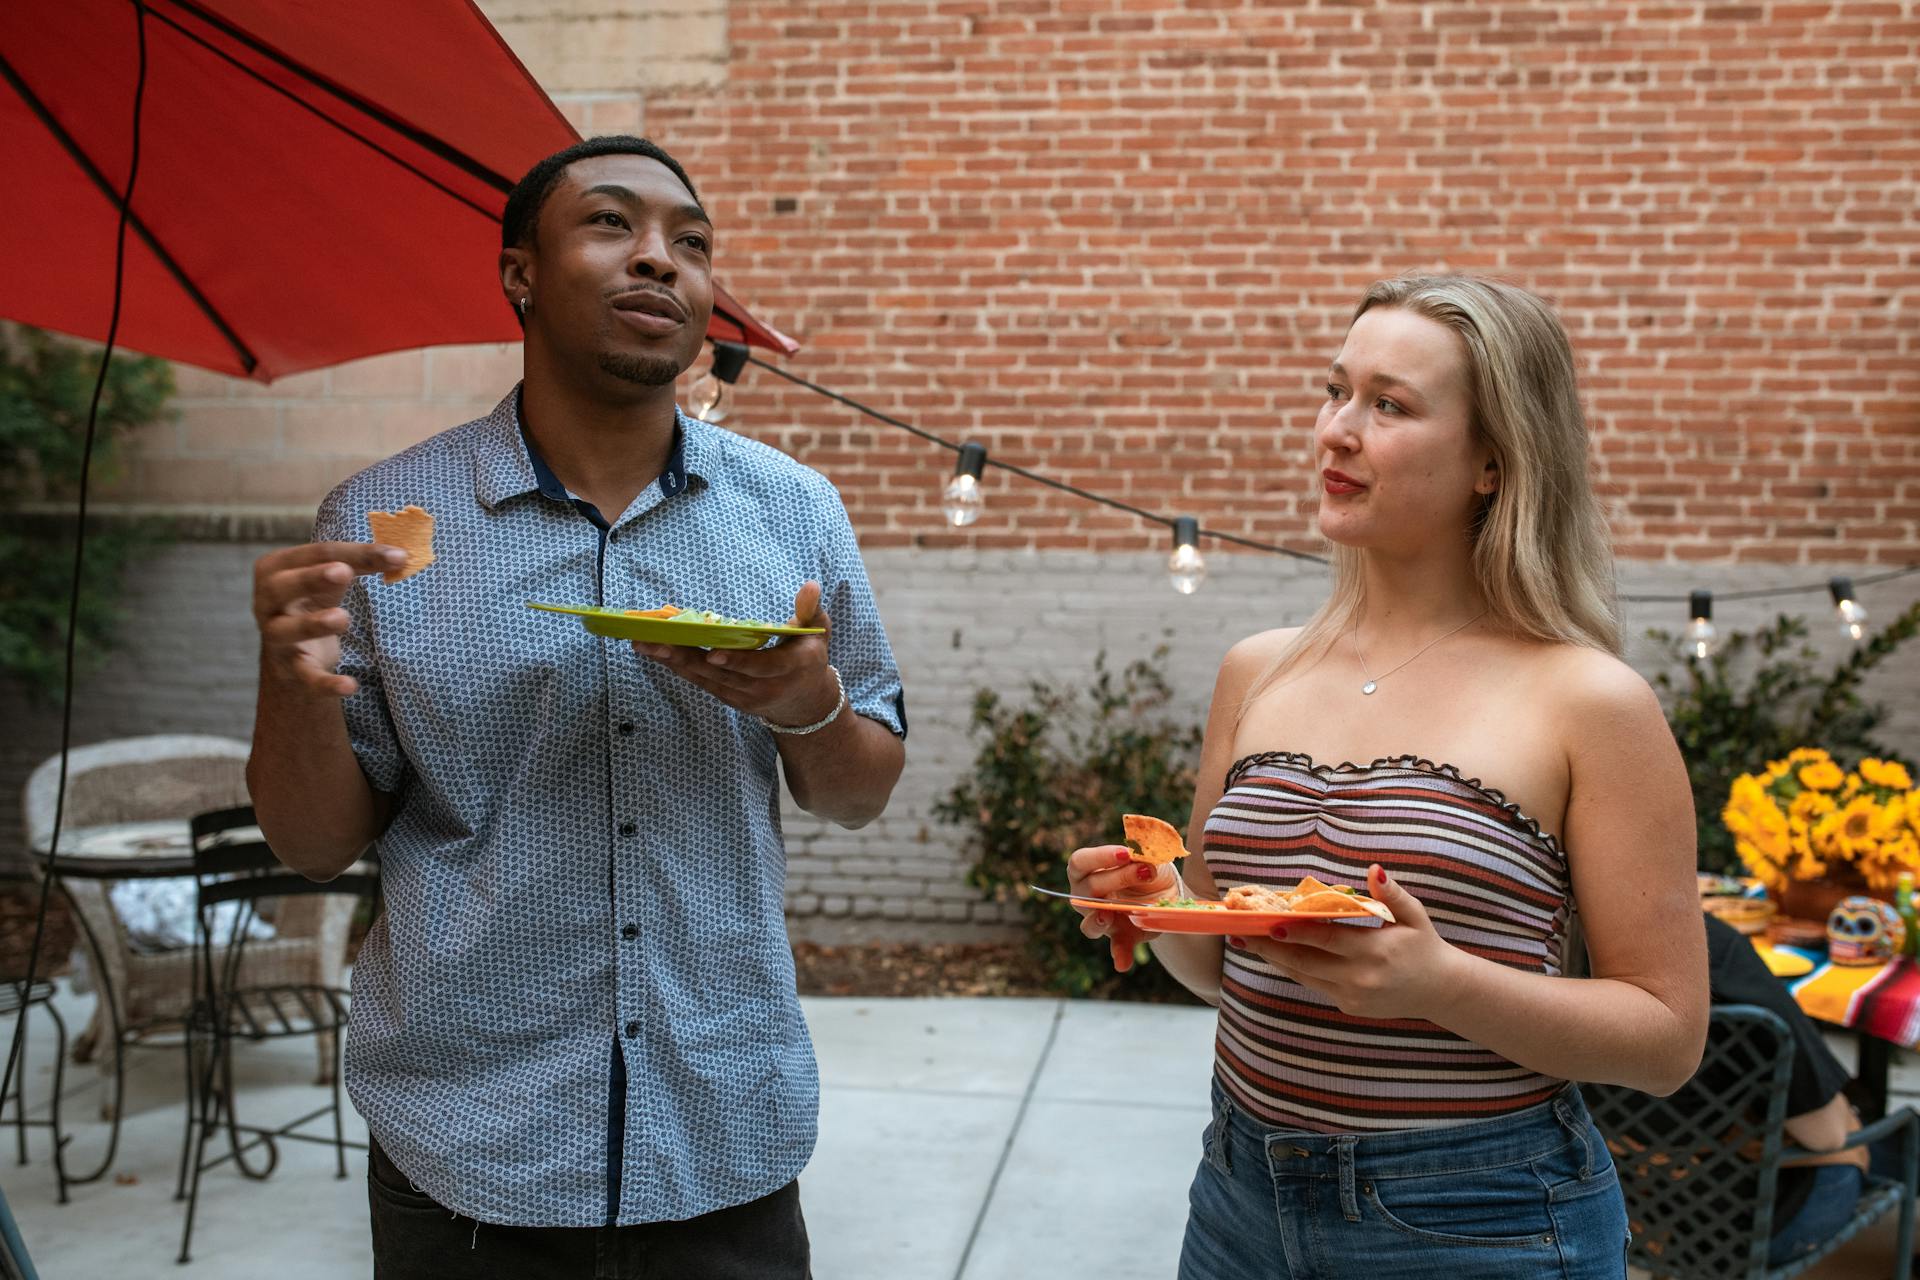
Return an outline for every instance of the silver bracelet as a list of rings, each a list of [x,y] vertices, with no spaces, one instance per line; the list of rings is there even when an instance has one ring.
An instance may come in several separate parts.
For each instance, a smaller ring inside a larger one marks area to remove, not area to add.
[[[821,730],[833,723],[841,714],[847,703],[839,672],[831,663],[826,668],[833,677],[836,689],[836,701],[833,710],[824,718],[812,724],[804,726],[784,726],[762,718],[762,724],[775,733],[795,736],[811,734]]]

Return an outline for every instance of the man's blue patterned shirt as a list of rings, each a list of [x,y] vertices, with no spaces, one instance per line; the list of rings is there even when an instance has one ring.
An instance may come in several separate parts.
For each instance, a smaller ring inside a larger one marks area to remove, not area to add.
[[[369,541],[367,513],[418,504],[435,516],[435,564],[398,584],[363,576],[348,590],[341,670],[361,683],[344,707],[354,752],[374,787],[397,796],[395,818],[379,842],[385,908],[356,959],[346,1084],[377,1141],[421,1190],[460,1214],[493,1224],[582,1227],[682,1219],[763,1196],[795,1178],[812,1153],[818,1112],[818,1072],[796,994],[783,914],[785,868],[775,736],[763,725],[567,616],[526,609],[528,600],[645,608],[667,603],[783,622],[804,579],[820,580],[831,624],[830,653],[853,709],[905,736],[900,680],[845,509],[827,479],[771,448],[681,414],[667,470],[609,525],[559,486],[523,437],[516,389],[489,416],[435,436],[343,482],[320,507],[315,540]]]

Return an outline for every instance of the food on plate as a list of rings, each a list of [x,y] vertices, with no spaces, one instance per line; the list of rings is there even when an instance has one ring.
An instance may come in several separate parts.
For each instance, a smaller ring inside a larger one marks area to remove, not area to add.
[[[1291,893],[1274,887],[1256,885],[1240,885],[1228,890],[1223,900],[1228,908],[1239,910],[1266,911],[1284,911],[1290,906]]]
[[[1701,898],[1701,905],[1704,912],[1718,917],[1737,931],[1748,936],[1764,935],[1777,910],[1776,904],[1765,899],[1723,896]]]
[[[1345,912],[1357,907],[1387,922],[1393,922],[1393,916],[1385,905],[1347,886],[1330,886],[1309,875],[1303,878],[1292,890],[1260,885],[1240,885],[1228,890],[1223,901],[1229,909],[1265,912],[1291,912],[1302,913]]]
[[[1330,886],[1308,875],[1291,889],[1264,885],[1240,885],[1229,889],[1222,900],[1211,901],[1185,897],[1165,897],[1153,901],[1143,900],[1129,909],[1140,913],[1172,910],[1210,912],[1245,912],[1250,913],[1354,916],[1356,908],[1387,923],[1394,923],[1394,917],[1386,906],[1363,893],[1345,886]],[[1110,907],[1115,904],[1090,898],[1078,905]]]
[[[1154,817],[1126,813],[1123,817],[1125,842],[1133,861],[1162,865],[1188,856],[1179,832],[1170,824]]]
[[[651,609],[627,609],[622,611],[624,615],[684,623],[740,627],[763,627],[774,625],[757,620],[732,618],[710,611],[694,609],[684,609],[671,604],[667,604]]]
[[[408,552],[408,558],[401,566],[383,571],[383,581],[390,584],[403,580],[420,572],[435,561],[432,543],[434,520],[433,515],[416,505],[409,505],[396,512],[369,511],[368,520],[374,542],[401,548]]]

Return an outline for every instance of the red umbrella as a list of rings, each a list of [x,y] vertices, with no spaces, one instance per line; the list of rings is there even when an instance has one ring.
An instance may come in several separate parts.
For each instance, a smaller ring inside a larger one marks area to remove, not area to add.
[[[80,336],[104,339],[110,314],[119,194],[127,180],[139,59],[136,22],[145,3],[146,55],[138,178],[133,192],[120,345],[259,381],[382,352],[437,344],[512,341],[520,335],[493,273],[505,192],[530,165],[578,136],[469,0],[330,0],[320,5],[261,0],[13,0],[0,4],[0,158],[16,196],[0,204],[0,238],[14,250],[0,289],[0,316]],[[791,354],[798,346],[717,289],[709,336]]]

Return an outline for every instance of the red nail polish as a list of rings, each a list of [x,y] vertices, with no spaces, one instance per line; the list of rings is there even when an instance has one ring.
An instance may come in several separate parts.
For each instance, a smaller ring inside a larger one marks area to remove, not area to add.
[[[1144,881],[1149,881],[1155,878],[1157,874],[1157,868],[1150,864],[1142,864],[1137,870],[1136,875],[1139,880]]]
[[[1288,935],[1287,929],[1283,926],[1275,926],[1270,932],[1270,936],[1276,940],[1284,940]]]
[[[1226,941],[1229,946],[1238,949],[1245,949],[1245,939],[1235,936],[1227,936]]]

